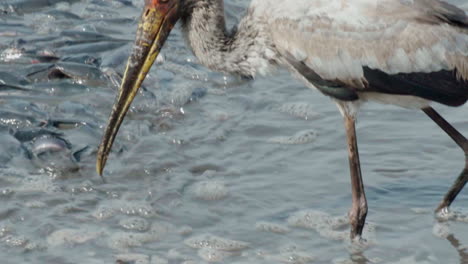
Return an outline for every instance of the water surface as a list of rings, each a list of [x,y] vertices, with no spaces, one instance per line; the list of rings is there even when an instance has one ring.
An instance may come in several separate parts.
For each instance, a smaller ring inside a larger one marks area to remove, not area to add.
[[[468,223],[468,193],[464,189],[454,204],[455,220],[436,222],[432,212],[463,166],[463,154],[451,140],[421,112],[374,104],[365,105],[360,113],[357,127],[363,174],[369,204],[368,225],[363,236],[368,240],[362,246],[349,244],[346,217],[351,201],[345,136],[341,117],[334,104],[320,93],[308,90],[285,71],[249,82],[230,76],[214,73],[198,65],[182,39],[179,29],[174,30],[162,52],[163,57],[150,74],[121,128],[105,171],[106,184],[94,172],[96,150],[111,108],[143,1],[137,0],[80,0],[70,1],[6,0],[0,4],[0,142],[2,149],[0,156],[0,257],[3,263],[134,263],[389,263],[467,263]],[[457,108],[435,107],[462,132],[468,133],[467,106]],[[234,24],[248,5],[248,0],[225,0],[230,25]]]

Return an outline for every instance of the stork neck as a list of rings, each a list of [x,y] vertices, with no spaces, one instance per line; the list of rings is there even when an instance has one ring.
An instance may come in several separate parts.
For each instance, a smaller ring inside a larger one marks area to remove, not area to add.
[[[233,73],[249,77],[253,77],[258,73],[265,74],[273,61],[268,54],[273,53],[265,31],[261,30],[262,25],[258,22],[248,13],[240,22],[237,29],[230,32],[226,29],[223,0],[204,0],[193,2],[188,15],[182,21],[182,26],[188,41],[195,55],[202,64],[213,70],[230,73]]]

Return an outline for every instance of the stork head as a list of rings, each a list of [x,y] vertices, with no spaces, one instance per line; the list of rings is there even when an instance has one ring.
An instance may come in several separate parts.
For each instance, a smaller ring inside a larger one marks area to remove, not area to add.
[[[116,135],[123,120],[133,100],[146,76],[164,44],[170,32],[180,17],[182,0],[145,0],[145,6],[139,22],[134,48],[128,60],[126,68],[119,92],[115,102],[101,143],[98,150],[96,168],[98,172],[101,176]]]

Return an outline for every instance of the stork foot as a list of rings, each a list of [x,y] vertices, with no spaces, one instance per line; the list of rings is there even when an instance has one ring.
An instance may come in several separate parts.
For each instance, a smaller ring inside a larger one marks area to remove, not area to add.
[[[465,167],[444,197],[435,211],[435,213],[440,214],[447,214],[449,210],[450,204],[454,201],[458,194],[464,187],[468,181],[468,146],[465,151],[465,157],[466,155],[465,162]]]
[[[464,187],[468,181],[468,140],[449,123],[439,114],[431,107],[426,108],[422,109],[437,125],[445,131],[460,148],[464,151],[465,157],[465,166],[463,170],[460,174],[444,197],[439,205],[435,211],[436,214],[444,214],[448,213],[448,209],[459,193]]]
[[[350,210],[348,215],[351,227],[351,229],[350,236],[351,240],[361,240],[362,234],[364,227],[368,209],[367,204],[365,197],[361,197],[357,203],[353,203],[351,210]]]

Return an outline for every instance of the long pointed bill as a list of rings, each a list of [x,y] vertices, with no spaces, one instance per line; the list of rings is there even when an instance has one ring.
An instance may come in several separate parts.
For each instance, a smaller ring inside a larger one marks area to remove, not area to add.
[[[157,0],[146,0],[146,5],[144,10],[138,27],[134,49],[128,60],[127,65],[118,96],[115,102],[101,143],[98,150],[96,168],[99,175],[102,175],[103,170],[116,135],[123,120],[132,102],[147,74],[154,62],[169,34],[179,17],[178,12],[178,0],[172,0],[167,3],[161,3]]]

